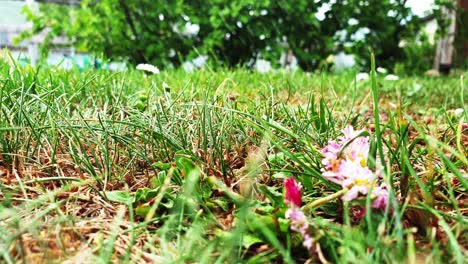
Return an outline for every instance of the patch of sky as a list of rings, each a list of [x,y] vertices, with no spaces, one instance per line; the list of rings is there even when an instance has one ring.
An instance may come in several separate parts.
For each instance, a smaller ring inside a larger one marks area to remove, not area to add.
[[[363,28],[359,28],[356,32],[352,34],[350,38],[354,41],[361,41],[365,39],[367,34],[371,33],[370,32],[370,29],[366,27],[361,27]]]
[[[358,20],[354,18],[350,18],[348,21],[348,25],[353,26],[358,24],[360,22]]]
[[[414,15],[415,14],[417,16],[422,17],[428,14],[428,13],[433,7],[434,0],[408,0],[405,5],[408,7],[410,7]]]
[[[330,4],[322,4],[318,9],[315,15],[315,18],[316,16],[317,20],[322,21],[326,18],[326,13],[331,10],[331,8]]]

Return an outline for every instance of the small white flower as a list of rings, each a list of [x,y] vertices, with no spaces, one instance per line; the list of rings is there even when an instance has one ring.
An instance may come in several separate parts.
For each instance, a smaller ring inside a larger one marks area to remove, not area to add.
[[[399,77],[395,75],[391,74],[388,75],[384,77],[386,78],[383,79],[390,81],[395,81],[399,80]]]
[[[410,96],[417,94],[423,87],[421,84],[417,83],[415,83],[415,84],[409,87],[407,94]]]
[[[173,57],[176,56],[176,53],[174,49],[170,49],[168,55],[169,57]]]
[[[191,73],[195,70],[195,67],[193,63],[188,61],[186,61],[182,64],[182,68],[186,71],[184,72]]]
[[[188,21],[185,25],[185,28],[184,35],[191,36],[195,36],[199,33],[200,29],[200,26],[197,24],[193,24],[189,22]]]
[[[408,44],[406,40],[400,40],[398,44],[398,47],[402,48],[407,46],[407,44]]]
[[[376,71],[379,73],[385,74],[389,71],[388,70],[382,67],[377,67]]]
[[[360,72],[362,73],[358,73],[356,76],[356,80],[358,81],[362,81],[370,79],[369,78],[369,74],[364,72]]]
[[[356,25],[360,22],[358,20],[354,18],[350,18],[348,21],[348,24],[352,26]]]
[[[336,71],[340,71],[353,67],[356,63],[355,59],[353,55],[347,54],[343,52],[336,54],[333,59],[334,67],[334,68]]]
[[[150,72],[154,74],[159,74],[160,72],[160,71],[156,66],[149,64],[138,64],[136,68],[137,70],[141,70]]]
[[[331,6],[328,4],[322,4],[318,9],[316,13],[315,14],[316,19],[320,21],[323,21],[326,17],[326,13],[331,10]]]
[[[395,17],[399,14],[394,10],[390,10],[387,12],[387,16],[391,17]]]
[[[370,33],[372,31],[367,27],[361,27],[350,36],[350,39],[353,41],[362,41],[366,39],[366,35]]]
[[[464,109],[460,108],[458,108],[454,110],[454,116],[457,117],[461,117],[464,111]]]
[[[193,60],[192,62],[195,67],[199,68],[203,67],[206,63],[208,59],[208,56],[206,55],[201,55],[196,58],[194,59]]]
[[[256,61],[255,68],[259,73],[266,73],[271,71],[272,69],[271,64],[272,63],[266,60],[260,59]]]

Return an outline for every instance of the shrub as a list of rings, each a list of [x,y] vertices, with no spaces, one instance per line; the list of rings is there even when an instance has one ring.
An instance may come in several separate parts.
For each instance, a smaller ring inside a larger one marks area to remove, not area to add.
[[[329,0],[319,1],[297,0],[292,1],[248,0],[236,0],[228,2],[220,0],[207,1],[167,1],[163,2],[147,0],[130,1],[116,0],[83,0],[80,7],[66,7],[47,4],[41,4],[39,13],[28,12],[28,18],[34,22],[34,29],[27,36],[40,31],[47,27],[53,28],[48,35],[55,36],[65,33],[79,49],[102,54],[113,58],[118,57],[126,59],[133,63],[149,62],[160,67],[178,66],[185,60],[203,54],[207,54],[221,65],[231,66],[252,64],[259,57],[277,62],[284,50],[292,50],[297,58],[302,69],[308,70],[316,69],[326,57],[344,48],[349,53],[354,53],[363,59],[359,64],[367,66],[370,49],[374,52],[378,61],[383,62],[387,68],[404,57],[404,53],[397,43],[403,38],[411,38],[420,26],[403,0],[391,1]],[[51,43],[44,43],[45,48]]]

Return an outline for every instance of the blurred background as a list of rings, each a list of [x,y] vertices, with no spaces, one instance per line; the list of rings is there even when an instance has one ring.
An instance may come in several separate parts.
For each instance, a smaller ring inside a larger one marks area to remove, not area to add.
[[[181,68],[187,71],[193,71],[206,66],[215,67],[245,67],[262,72],[284,69],[310,71],[321,70],[340,71],[352,67],[361,70],[369,69],[370,52],[374,52],[379,66],[397,74],[408,75],[427,73],[437,74],[456,69],[467,70],[467,16],[468,0],[284,0],[277,1],[263,0],[217,0],[195,1],[115,0],[32,0],[22,1],[0,0],[0,47],[11,51],[13,57],[22,63],[57,65],[67,69],[108,68],[112,70],[124,70],[131,65],[142,63],[150,63],[162,69]]]

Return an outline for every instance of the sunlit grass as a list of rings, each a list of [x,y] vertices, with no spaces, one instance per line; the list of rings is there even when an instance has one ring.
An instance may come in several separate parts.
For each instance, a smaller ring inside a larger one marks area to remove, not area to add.
[[[354,72],[338,74],[321,73],[281,72],[264,75],[243,70],[198,71],[191,75],[178,70],[150,76],[136,71],[117,73],[102,71],[77,72],[48,68],[18,67],[7,58],[0,61],[0,226],[0,255],[3,262],[45,262],[69,260],[94,262],[123,261],[227,263],[305,262],[309,257],[314,262],[395,262],[446,261],[463,262],[467,251],[467,133],[460,128],[468,119],[463,99],[467,92],[466,81],[458,76],[437,78],[417,77],[386,82],[379,74],[371,81],[354,82]],[[304,202],[311,202],[336,192],[340,188],[322,177],[320,149],[348,124],[380,133],[378,151],[387,151],[387,176],[391,185],[391,210],[376,214],[369,214],[360,222],[353,217],[353,208],[336,199],[311,210],[312,228],[320,244],[320,253],[310,254],[302,247],[300,237],[290,231],[285,215],[282,180],[293,175],[304,187]],[[460,115],[453,110],[464,107],[465,111]],[[378,115],[380,124],[373,122]]]

